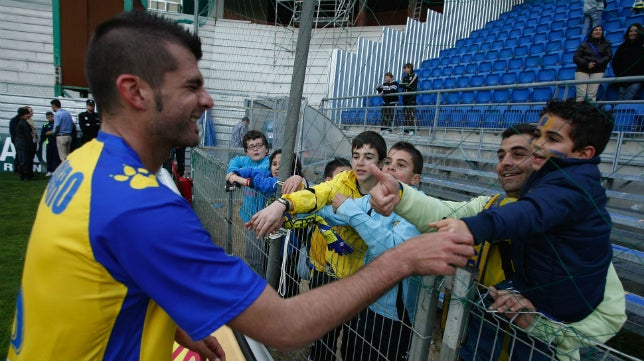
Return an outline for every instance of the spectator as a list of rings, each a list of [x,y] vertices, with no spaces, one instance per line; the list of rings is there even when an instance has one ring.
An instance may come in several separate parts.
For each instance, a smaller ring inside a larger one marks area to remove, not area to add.
[[[604,38],[602,25],[598,25],[593,28],[591,33],[583,43],[578,47],[574,55],[573,59],[577,67],[575,74],[575,80],[589,80],[603,78],[605,71],[612,56],[612,52],[611,43]],[[576,100],[581,101],[588,99],[596,101],[597,91],[599,87],[600,83],[593,83],[591,84],[583,83],[581,84],[576,84]]]
[[[12,140],[16,148],[17,158],[19,161],[20,179],[25,181],[34,179],[33,172],[33,160],[34,156],[33,141],[33,133],[32,128],[28,120],[32,114],[27,107],[21,107],[18,112],[19,117],[14,130],[15,137]]]
[[[39,135],[37,129],[36,123],[33,119],[33,109],[29,106],[25,106],[29,111],[29,116],[27,120],[32,129],[31,134],[32,132],[32,150],[35,157],[36,153],[38,147],[39,139]]]
[[[377,92],[381,95],[384,103],[381,112],[381,133],[387,132],[391,132],[393,125],[394,127],[395,112],[395,108],[398,102],[398,83],[393,80],[393,75],[391,72],[387,72],[384,76],[384,83],[380,85],[376,88]]]
[[[19,157],[20,155],[16,147],[16,131],[18,123],[19,123],[28,110],[21,110],[26,107],[19,107],[16,115],[10,120],[9,125],[10,137],[16,153],[14,157],[14,163],[13,172],[16,174],[22,174],[20,168],[20,161]]]
[[[624,42],[618,48],[612,61],[613,70],[616,77],[635,76],[639,76],[644,75],[644,39],[642,26],[638,23],[633,23],[627,30],[624,36]],[[633,100],[643,84],[639,82],[618,83],[618,100]]]
[[[56,138],[54,132],[54,114],[51,112],[46,112],[47,123],[44,124],[41,129],[40,141],[41,147],[44,143],[46,148],[47,177],[51,176],[60,163],[60,159],[57,151]]]
[[[355,360],[405,360],[409,358],[408,351],[411,340],[411,323],[415,316],[416,301],[419,290],[419,278],[404,280],[376,301],[352,320],[349,327],[345,327],[342,348],[342,359],[346,361]],[[326,219],[331,226],[350,226],[358,232],[368,246],[364,262],[369,263],[385,251],[419,234],[418,230],[406,220],[396,215],[384,216],[372,211],[369,201],[370,196],[354,199],[337,193],[333,200],[333,207],[327,206],[319,210],[319,215]],[[392,146],[384,162],[383,172],[391,175],[399,181],[410,186],[418,186],[423,166],[422,154],[412,144],[405,142],[398,142]]]
[[[72,140],[75,139],[75,126],[71,114],[66,110],[61,107],[61,103],[59,99],[54,99],[50,102],[54,115],[54,129],[55,131],[57,148],[61,162],[64,162],[71,150],[72,144]]]
[[[78,114],[78,120],[80,128],[82,132],[81,145],[97,137],[100,127],[100,118],[99,114],[95,110],[95,101],[92,99],[86,99],[86,111]]]
[[[84,147],[58,167],[45,193],[30,236],[8,360],[75,360],[91,356],[96,359],[159,360],[171,358],[173,339],[210,360],[224,357],[223,351],[211,334],[224,324],[264,344],[281,349],[293,349],[304,346],[371,303],[388,289],[412,274],[454,273],[455,266],[463,266],[472,254],[471,240],[447,233],[420,240],[410,240],[384,254],[351,277],[289,299],[282,299],[239,259],[229,256],[215,245],[188,203],[167,187],[159,184],[154,175],[173,146],[196,146],[199,141],[195,119],[214,104],[205,90],[197,62],[201,55],[200,39],[172,21],[150,13],[134,11],[124,13],[97,26],[90,42],[85,64],[90,89],[103,109],[102,129],[94,147]]]
[[[584,8],[583,21],[582,36],[585,37],[590,29],[593,29],[601,24],[603,13],[605,6],[605,0],[584,0]]]
[[[243,185],[259,191],[268,204],[274,201],[278,190],[279,178],[279,174],[282,156],[282,149],[274,150],[269,158],[270,170],[258,168],[248,167],[233,171],[234,175],[228,178],[230,182]],[[296,271],[297,258],[300,244],[300,240],[304,240],[306,229],[296,229],[291,232],[288,241],[286,264],[286,276],[284,282],[285,285],[283,289],[278,291],[283,297],[291,297],[295,295],[299,292],[299,286],[300,278]],[[292,167],[294,175],[299,181],[301,190],[307,186],[306,180],[302,176],[302,167],[300,161],[294,154]],[[262,251],[266,254],[268,253],[267,243]],[[277,233],[276,236],[281,234]]]
[[[238,123],[233,127],[231,137],[231,141],[230,146],[238,148],[243,146],[242,140],[244,136],[248,131],[248,128],[250,121],[248,117],[244,116],[239,123]]]
[[[632,10],[634,14],[638,14],[644,11],[644,0],[634,0],[632,7]]]
[[[225,181],[231,184],[230,178],[236,174],[234,172],[244,168],[250,167],[264,170],[269,169],[269,162],[267,142],[264,134],[256,130],[251,130],[243,136],[243,143],[246,155],[232,158],[229,162]],[[250,229],[245,229],[246,260],[252,269],[262,276],[264,275],[266,263],[266,257],[264,243],[263,239],[259,239]],[[240,210],[240,217],[243,222],[248,222],[253,214],[264,208],[267,200],[259,194],[253,189],[246,187],[243,190],[242,204]]]
[[[403,95],[402,97],[404,117],[405,118],[404,127],[404,134],[413,134],[414,130],[409,127],[415,127],[416,115],[416,111],[415,107],[416,103],[416,94],[412,95]],[[417,90],[418,79],[417,74],[414,73],[413,64],[407,62],[403,68],[405,74],[399,86],[406,92],[416,92]]]

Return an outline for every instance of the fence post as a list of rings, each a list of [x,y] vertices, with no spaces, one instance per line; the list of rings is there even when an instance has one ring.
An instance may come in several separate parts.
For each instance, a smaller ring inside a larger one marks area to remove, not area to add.
[[[434,276],[425,276],[420,279],[421,285],[421,291],[419,294],[413,326],[412,340],[411,340],[409,361],[424,361],[428,360],[432,337],[436,312],[438,303],[438,291],[437,284],[438,277]]]
[[[458,359],[459,346],[468,317],[469,302],[462,301],[470,297],[470,292],[473,288],[476,273],[471,270],[463,268],[457,268],[453,281],[452,298],[455,302],[450,302],[443,338],[439,361],[453,361]]]

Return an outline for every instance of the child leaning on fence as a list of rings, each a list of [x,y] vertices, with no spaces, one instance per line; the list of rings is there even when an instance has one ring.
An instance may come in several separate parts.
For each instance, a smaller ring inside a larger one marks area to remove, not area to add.
[[[512,279],[505,283],[502,290],[492,287],[490,294],[495,300],[493,306],[496,311],[512,317],[520,310],[525,310],[525,299],[529,299],[537,311],[556,321],[567,323],[579,321],[591,314],[603,299],[608,271],[612,256],[610,238],[611,220],[606,208],[606,192],[600,183],[599,156],[608,142],[613,126],[613,118],[588,102],[550,100],[537,126],[533,142],[533,173],[524,186],[521,196],[516,202],[484,211],[473,217],[442,221],[435,224],[441,229],[451,229],[464,233],[471,233],[476,241],[512,239],[511,256],[516,270]],[[615,332],[607,327],[606,333]]]
[[[278,190],[279,180],[279,174],[282,156],[282,150],[278,149],[273,151],[269,158],[270,169],[254,167],[246,167],[234,170],[232,175],[228,177],[229,182],[239,184],[254,189],[260,193],[258,196],[265,200],[266,204],[270,204],[274,201]],[[297,263],[297,259],[300,241],[306,234],[306,229],[299,229],[289,233],[288,245],[284,244],[281,247],[287,247],[286,260],[286,281],[285,291],[281,293],[282,296],[289,297],[296,295],[299,290],[299,277],[295,271],[295,266]],[[308,186],[306,180],[301,176],[302,172],[301,162],[294,154],[293,161],[293,167],[294,179],[298,180],[301,188]],[[267,255],[267,250],[265,247],[264,251]]]

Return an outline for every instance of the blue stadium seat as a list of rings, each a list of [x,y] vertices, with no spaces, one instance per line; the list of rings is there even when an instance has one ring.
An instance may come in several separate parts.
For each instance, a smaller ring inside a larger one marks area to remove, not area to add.
[[[463,74],[465,70],[465,66],[461,64],[456,64],[458,65],[453,66],[452,75],[455,76],[459,76]]]
[[[563,67],[559,69],[558,76],[558,80],[574,80],[575,76],[576,68],[575,66],[569,66],[567,67]]]
[[[554,30],[549,32],[547,36],[547,40],[550,41],[559,41],[565,37],[564,30],[560,29],[561,30]]]
[[[418,70],[418,74],[420,78],[427,78],[429,77],[431,73],[430,68],[422,68]]]
[[[452,89],[456,87],[456,79],[452,77],[449,77],[444,79],[443,89]]]
[[[466,53],[461,56],[461,63],[466,64],[466,65],[471,63],[473,60],[473,54],[467,53]]]
[[[560,40],[553,40],[546,43],[546,48],[545,52],[546,54],[559,53],[563,47],[563,42]]]
[[[556,12],[553,17],[553,22],[556,21],[564,21],[568,19],[568,13],[566,12]]]
[[[559,54],[557,53],[551,53],[543,56],[541,60],[541,66],[545,68],[558,66],[560,61]]]
[[[505,47],[501,49],[500,48],[498,58],[501,59],[508,59],[512,57],[513,55],[513,49],[511,48]]]
[[[473,107],[466,110],[465,109],[464,123],[464,127],[473,128],[477,128],[481,126],[480,124],[482,119],[483,118],[482,113],[478,108],[483,108],[481,107]]]
[[[475,43],[474,38],[470,37],[466,38],[465,37],[464,45],[469,47],[470,46]]]
[[[503,59],[495,61],[492,65],[492,71],[497,72],[502,72],[506,71],[507,67],[507,60]]]
[[[637,111],[632,105],[626,104],[617,104],[614,109],[613,113],[614,119],[615,124],[613,130],[616,131],[632,131],[636,123],[636,117]]]
[[[518,46],[514,48],[514,57],[520,57],[518,58],[524,57],[528,55],[528,47],[526,46]]]
[[[466,52],[470,53],[474,54],[474,53],[478,52],[479,48],[479,44],[477,43],[475,43],[470,45],[469,44],[468,51]]]
[[[518,83],[531,83],[535,82],[536,78],[536,75],[534,70],[524,70],[519,73],[518,79]]]
[[[485,80],[484,76],[480,75],[473,75],[470,79],[470,85],[473,87],[479,87],[484,86],[485,82]]]
[[[525,20],[526,28],[533,27],[535,27],[536,28],[538,24],[538,19],[536,18],[529,18]]]
[[[519,42],[520,41],[516,38],[509,38],[505,40],[504,45],[507,48],[513,49],[514,47],[518,46]]]
[[[450,66],[445,66],[442,68],[441,75],[444,76],[448,77],[453,74],[452,73],[453,68]]]
[[[441,56],[439,65],[443,67],[448,66],[451,64],[451,59],[448,57],[442,57]]]
[[[517,74],[514,72],[506,72],[502,74],[500,80],[500,84],[503,85],[515,84],[517,79]]]
[[[577,38],[581,36],[581,24],[580,24],[570,27],[572,25],[568,24],[570,25],[565,29],[565,37],[566,39],[571,38]]]
[[[436,103],[436,94],[434,93],[429,93],[427,94],[421,94],[419,97],[419,104],[424,105],[431,105]]]
[[[496,36],[497,41],[499,41],[503,43],[507,39],[511,37],[509,31],[500,31]],[[504,24],[504,27],[509,28],[507,27],[511,27],[507,24]]]
[[[551,69],[543,69],[538,72],[537,80],[538,82],[542,82],[555,81],[557,76],[555,70]]]
[[[551,24],[551,30],[557,30],[564,29],[566,26],[566,21],[564,20],[559,20],[557,21],[553,21]]]
[[[554,8],[555,13],[564,13],[564,14],[568,13],[568,6],[564,3],[565,4],[560,3],[556,5],[555,10]]]
[[[548,40],[548,35],[549,34],[541,32],[543,33],[538,33],[534,34],[532,41],[535,43],[546,43]]]
[[[491,47],[492,43],[490,42],[481,42],[479,46],[479,51],[483,51],[485,52],[492,48]]]
[[[512,90],[511,99],[512,103],[524,103],[529,102],[530,98],[530,89],[526,88],[517,88]]]
[[[491,43],[491,49],[496,50],[501,50],[504,46],[504,40],[498,40]]]
[[[575,66],[574,59],[574,57],[575,51],[567,51],[561,54],[561,65],[564,66]]]
[[[431,90],[432,88],[431,86],[432,80],[428,78],[420,78],[418,84],[419,91],[420,90]]]
[[[467,53],[467,46],[463,45],[456,45],[457,51],[456,53],[459,55],[463,55],[463,54]],[[462,38],[461,40],[463,40]]]
[[[462,58],[461,55],[457,54],[451,57],[452,64],[460,64],[462,63],[461,58]]]
[[[465,66],[464,74],[473,75],[477,73],[478,71],[478,63],[470,63]]]
[[[583,21],[583,11],[579,10],[580,11],[572,10],[571,10],[569,14],[568,20],[566,22],[566,26],[569,27],[579,27],[582,25]]]
[[[450,93],[446,93],[443,98],[445,104],[458,104],[460,101],[460,92],[448,92]]]
[[[541,56],[535,55],[531,55],[527,57],[524,60],[523,68],[527,70],[535,69],[536,68],[540,66],[541,62]]]
[[[605,38],[613,44],[611,45],[617,45],[621,44],[624,40],[624,34],[622,31],[618,30],[619,31],[616,31],[605,33]]]
[[[485,60],[485,52],[477,52],[473,54],[474,56],[473,61],[476,62],[480,62]]]
[[[485,59],[488,60],[494,60],[498,59],[499,51],[497,50],[493,50],[487,50],[485,53]]]
[[[509,102],[510,97],[510,93],[509,90],[505,89],[501,89],[499,90],[494,90],[493,93],[493,99],[494,103],[504,103]]]
[[[437,78],[441,76],[442,74],[442,67],[434,67],[436,68],[432,68],[430,75],[431,78]]]
[[[477,91],[476,94],[476,102],[479,104],[483,104],[490,103],[492,95],[492,92],[490,91]]]
[[[553,92],[552,87],[537,87],[532,90],[532,101],[535,102],[546,102],[553,98]]]
[[[523,59],[519,57],[515,58],[513,58],[508,61],[508,71],[518,71],[523,69]]]
[[[503,118],[501,122],[501,127],[503,128],[507,128],[513,125],[521,123],[524,116],[524,114],[521,110],[517,109],[512,109],[515,107],[513,106],[503,112]]]
[[[472,91],[465,91],[461,93],[461,103],[466,104],[474,104],[476,101],[476,92]]]
[[[503,114],[506,108],[505,106],[494,106],[490,107],[486,107],[483,111],[483,122],[482,126],[485,128],[501,128],[503,122],[504,116]]]
[[[383,105],[384,103],[381,97],[380,96],[376,96],[374,97],[370,97],[368,103],[370,108],[371,107],[379,107]]]
[[[500,76],[499,74],[495,73],[490,73],[485,76],[485,85],[490,86],[498,85],[499,84]]]
[[[560,99],[564,100],[573,97],[575,97],[576,93],[576,88],[574,85],[570,85],[564,86],[565,85],[561,85],[557,87],[557,98]]]
[[[484,62],[479,63],[478,68],[479,73],[487,73],[491,72],[492,68],[492,62],[488,61],[484,61]]]
[[[416,112],[417,121],[419,126],[428,126],[433,125],[435,110],[436,109],[430,108],[421,108],[423,109],[418,109]]]
[[[604,22],[604,32],[622,31],[625,27],[621,19],[617,18],[612,18]]]
[[[550,21],[551,23],[553,19],[553,16],[550,14],[541,14],[541,17],[538,18],[538,23],[540,26],[545,25],[549,25]]]
[[[443,89],[444,85],[444,79],[440,78],[436,78],[432,80],[432,88],[430,88],[434,90],[437,89]]]
[[[540,55],[544,53],[545,49],[545,44],[543,43],[536,43],[529,46],[529,54],[532,55]]]
[[[527,46],[529,47],[532,43],[533,45],[532,37],[527,35],[519,38],[518,41],[519,46]]]
[[[564,46],[563,50],[566,51],[574,51],[578,48],[581,43],[581,38],[567,38],[564,42]]]
[[[456,87],[461,88],[465,88],[469,86],[470,82],[470,77],[464,76],[460,76],[462,77],[458,77],[456,81]]]
[[[376,109],[368,109],[367,118],[367,123],[373,125],[380,124],[382,116],[380,107]]]

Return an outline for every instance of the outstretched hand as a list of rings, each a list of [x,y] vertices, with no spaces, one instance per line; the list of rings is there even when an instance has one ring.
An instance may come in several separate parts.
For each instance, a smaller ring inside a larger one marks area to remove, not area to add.
[[[225,361],[226,359],[225,353],[217,338],[211,335],[199,341],[193,341],[181,328],[177,328],[175,335],[175,341],[190,350],[199,354],[201,361]]]
[[[379,213],[387,216],[391,214],[396,206],[400,201],[399,194],[400,188],[400,184],[392,175],[383,173],[376,165],[373,164],[369,165],[371,174],[379,181],[370,191],[371,197],[370,204],[371,202],[371,207]]]
[[[298,175],[294,175],[285,180],[282,186],[282,194],[289,194],[298,191],[302,187],[303,177],[302,177]]]
[[[455,232],[459,234],[465,234],[472,235],[467,225],[463,221],[455,219],[448,218],[432,223],[428,225],[433,228],[437,228],[439,232],[451,231]]]
[[[493,304],[488,308],[491,310],[497,311],[513,321],[518,326],[523,329],[524,329],[531,325],[535,320],[535,316],[536,308],[530,300],[514,290],[498,290],[494,287],[489,287],[489,294],[494,300]]]
[[[284,205],[278,202],[272,202],[270,205],[256,213],[245,225],[248,229],[253,230],[257,233],[258,238],[262,238],[267,235],[276,231],[281,227],[284,221],[284,213],[285,209]]]
[[[474,255],[473,242],[471,235],[460,234],[453,232],[436,232],[432,233],[426,233],[409,239],[399,246],[406,254],[410,258],[407,264],[411,266],[413,274],[422,275],[443,275],[454,274],[457,267],[464,267],[469,259]]]

